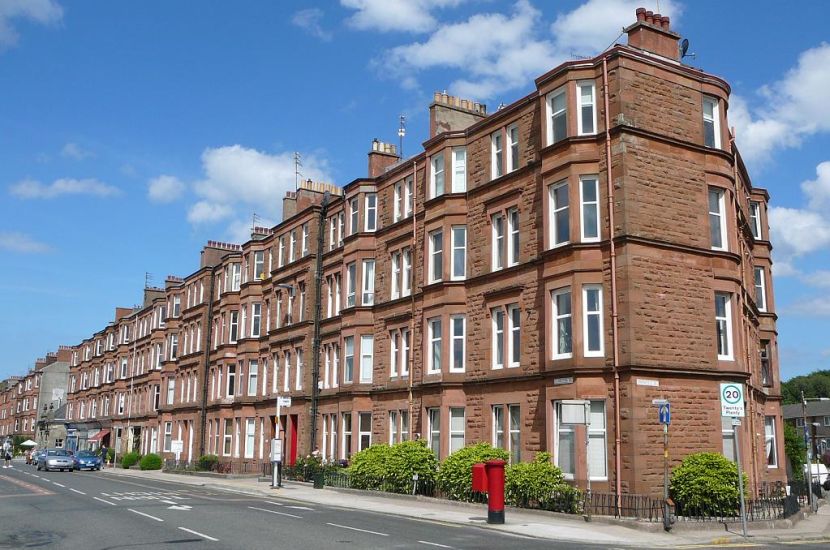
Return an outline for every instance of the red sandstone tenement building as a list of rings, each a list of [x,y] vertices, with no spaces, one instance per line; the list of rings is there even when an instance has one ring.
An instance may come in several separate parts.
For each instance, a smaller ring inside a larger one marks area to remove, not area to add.
[[[745,383],[748,413],[740,429],[741,456],[753,490],[785,476],[766,190],[754,188],[728,130],[729,85],[722,79],[683,64],[668,19],[638,9],[637,22],[628,28],[628,45],[617,45],[595,58],[564,63],[538,78],[529,95],[490,114],[480,104],[437,93],[430,109],[430,135],[419,155],[401,161],[391,145],[373,142],[368,175],[339,188],[308,182],[285,198],[282,222],[273,228],[256,228],[243,246],[211,242],[203,249],[198,270],[184,278],[168,278],[164,289],[146,289],[142,308],[116,310],[115,321],[72,349],[69,422],[120,453],[130,448],[172,456],[173,441],[182,441],[181,461],[210,453],[254,471],[267,457],[277,424],[276,397],[292,398],[279,412],[287,463],[318,448],[326,460],[343,459],[372,443],[422,438],[442,457],[467,444],[484,440],[507,449],[515,461],[549,450],[568,478],[582,485],[589,475],[595,490],[658,494],[662,492],[662,431],[652,399],[665,398],[672,402],[671,463],[694,451],[735,452],[730,426],[721,419],[719,384],[726,381]],[[560,401],[575,398],[591,400],[591,429],[561,423]]]

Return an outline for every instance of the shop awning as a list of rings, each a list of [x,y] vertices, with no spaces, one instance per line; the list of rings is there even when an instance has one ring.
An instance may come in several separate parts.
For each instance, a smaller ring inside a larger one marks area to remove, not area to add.
[[[87,439],[88,442],[100,442],[104,437],[110,433],[110,429],[103,429],[98,432],[92,436]]]

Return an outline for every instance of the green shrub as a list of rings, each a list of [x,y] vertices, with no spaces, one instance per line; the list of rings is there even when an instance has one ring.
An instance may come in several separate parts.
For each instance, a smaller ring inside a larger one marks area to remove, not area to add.
[[[139,468],[142,470],[160,470],[162,467],[162,459],[159,455],[151,453],[142,457],[139,463]]]
[[[672,498],[676,504],[679,515],[699,515],[732,516],[739,514],[739,494],[737,465],[720,454],[702,452],[689,455],[672,471],[670,490]],[[744,487],[749,483],[744,473]]]
[[[800,481],[804,479],[804,465],[807,461],[807,457],[803,435],[796,427],[788,423],[784,423],[785,453],[790,463],[794,481]]]
[[[199,457],[197,462],[197,466],[198,470],[207,471],[212,471],[219,462],[219,458],[217,455],[209,454]]]
[[[505,473],[505,496],[508,503],[519,506],[527,506],[533,503],[540,503],[551,500],[554,493],[564,485],[564,478],[560,469],[552,463],[550,453],[542,452],[537,454],[533,461],[514,464],[507,467]]]
[[[122,455],[121,462],[122,468],[127,469],[140,461],[141,455],[137,452],[129,452]]]
[[[108,449],[107,450],[106,457],[102,457],[105,463],[113,463],[115,459],[115,449],[111,448],[110,448]]]
[[[315,476],[323,472],[325,468],[324,467],[321,456],[312,454],[305,457],[298,457],[293,467],[297,479],[301,481],[313,481]]]
[[[472,496],[471,488],[472,478],[472,465],[494,459],[509,460],[509,453],[502,449],[495,448],[486,443],[480,443],[459,450],[447,457],[441,465],[436,476],[436,481],[440,490],[450,499],[457,500],[470,500]]]
[[[359,489],[381,490],[383,485],[383,481],[387,474],[388,462],[391,456],[391,449],[388,445],[382,444],[375,444],[351,456],[351,463],[348,469],[351,487]]]
[[[427,446],[426,441],[420,440],[418,441],[407,441],[396,444],[391,447],[387,462],[384,490],[397,493],[411,493],[413,485],[413,476],[417,474],[419,482],[432,483],[435,479],[438,468],[438,462],[433,452]]]

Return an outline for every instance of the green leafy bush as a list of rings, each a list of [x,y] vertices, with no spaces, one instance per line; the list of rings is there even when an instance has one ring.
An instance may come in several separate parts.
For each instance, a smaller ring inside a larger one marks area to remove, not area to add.
[[[159,455],[150,453],[144,456],[140,459],[139,464],[139,468],[142,470],[160,470],[162,467],[162,459]]]
[[[493,447],[487,443],[480,443],[463,448],[448,456],[441,465],[436,476],[436,481],[440,490],[450,499],[457,500],[470,500],[472,496],[472,465],[494,459],[509,460],[509,454],[505,450]]]
[[[807,458],[803,435],[796,427],[788,423],[784,423],[785,453],[790,462],[792,470],[793,479],[800,481],[804,479],[804,465],[807,461]]]
[[[550,453],[542,452],[537,454],[533,461],[513,464],[507,467],[505,473],[505,496],[508,503],[519,506],[526,506],[544,502],[550,500],[556,491],[564,485],[564,477],[560,469],[552,463]]]
[[[720,454],[703,452],[689,455],[672,471],[670,492],[680,515],[695,515],[734,516],[738,514],[739,506],[739,494],[737,465]],[[744,473],[744,487],[749,483]]]
[[[129,452],[122,455],[121,462],[122,468],[127,469],[140,461],[141,455],[137,452]]]
[[[204,471],[212,471],[219,462],[219,458],[217,455],[209,454],[200,456],[197,462],[197,469]]]
[[[388,445],[382,444],[375,444],[351,456],[351,463],[348,470],[350,479],[350,483],[353,488],[362,489],[381,490],[383,485],[383,481],[387,474],[388,461],[391,455],[391,449]]]
[[[115,450],[116,449],[110,448],[108,449],[107,450],[106,457],[102,457],[105,463],[113,463],[115,459]]]

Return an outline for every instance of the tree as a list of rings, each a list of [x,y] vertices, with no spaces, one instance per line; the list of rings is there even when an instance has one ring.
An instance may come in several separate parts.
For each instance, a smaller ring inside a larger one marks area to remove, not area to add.
[[[789,423],[785,423],[784,427],[785,453],[791,465],[793,477],[796,481],[803,479],[804,470],[803,466],[807,460],[804,440],[799,430]]]
[[[808,375],[798,376],[781,383],[781,391],[784,404],[797,404],[801,402],[801,393],[803,390],[805,398],[830,398],[830,370],[823,370],[821,371],[816,371]]]

